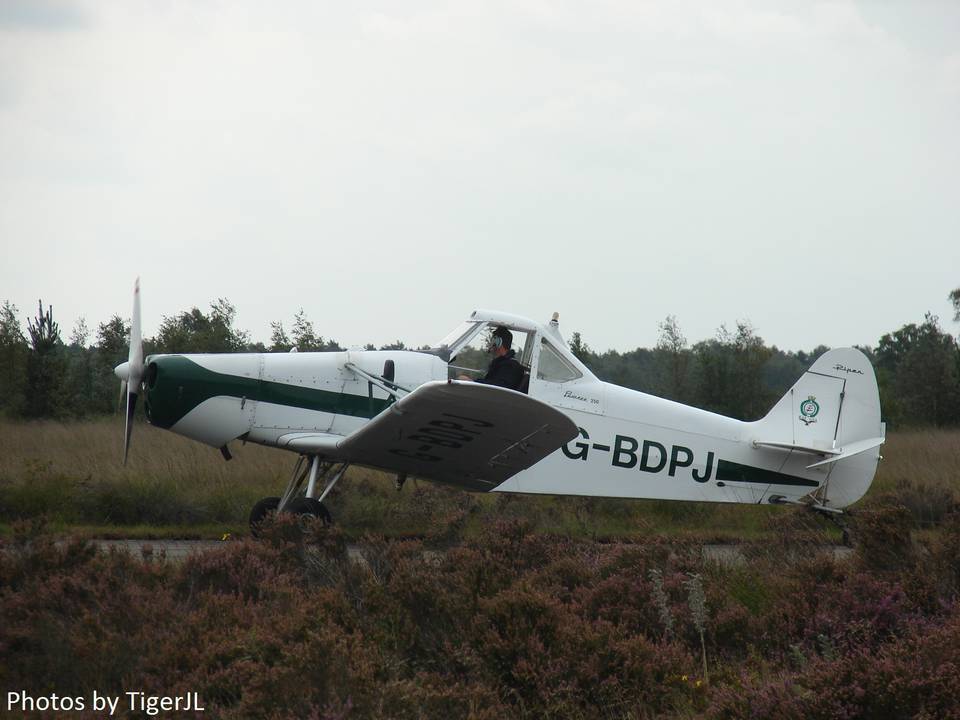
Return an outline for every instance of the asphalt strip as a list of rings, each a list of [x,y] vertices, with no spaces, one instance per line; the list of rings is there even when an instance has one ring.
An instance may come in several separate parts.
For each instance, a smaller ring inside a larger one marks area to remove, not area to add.
[[[226,546],[231,541],[203,540],[94,539],[90,541],[103,551],[115,550],[124,551],[148,561],[162,561],[181,562],[192,554],[208,552]],[[740,546],[735,544],[704,544],[702,548],[704,559],[713,561],[723,565],[738,565],[747,562],[748,557]],[[852,553],[852,549],[845,546],[827,546],[837,560],[845,559]],[[364,562],[361,545],[351,544],[347,546],[348,555],[354,562]],[[435,551],[429,554],[435,557]]]

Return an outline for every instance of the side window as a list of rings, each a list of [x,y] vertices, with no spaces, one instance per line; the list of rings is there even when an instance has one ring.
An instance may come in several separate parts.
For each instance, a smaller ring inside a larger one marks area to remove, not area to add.
[[[516,352],[516,359],[527,368],[531,366],[536,337],[535,333],[528,333],[520,331],[514,331],[514,335],[513,348]]]
[[[560,383],[571,381],[582,376],[580,372],[566,361],[544,338],[541,342],[539,361],[537,371],[537,379]]]

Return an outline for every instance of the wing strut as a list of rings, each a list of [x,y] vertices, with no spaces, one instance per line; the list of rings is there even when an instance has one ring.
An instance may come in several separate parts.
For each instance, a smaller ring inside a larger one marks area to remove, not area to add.
[[[351,362],[346,362],[344,367],[372,383],[392,396],[395,400],[399,398],[398,391],[402,391],[404,395],[410,394],[411,390],[398,385],[382,377],[374,375],[360,368]]]

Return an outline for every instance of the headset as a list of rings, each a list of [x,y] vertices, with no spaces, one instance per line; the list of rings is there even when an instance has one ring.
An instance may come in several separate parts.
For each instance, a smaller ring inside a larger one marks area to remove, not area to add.
[[[491,336],[489,346],[491,350],[496,350],[504,346],[505,344],[504,334],[509,334],[509,330],[503,327],[500,327],[495,330]]]

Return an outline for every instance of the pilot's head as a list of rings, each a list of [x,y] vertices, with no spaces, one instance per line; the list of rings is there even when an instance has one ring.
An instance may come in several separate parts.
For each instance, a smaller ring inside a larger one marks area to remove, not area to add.
[[[497,357],[505,354],[511,349],[512,343],[512,334],[507,328],[500,326],[495,329],[491,335],[488,351]]]

